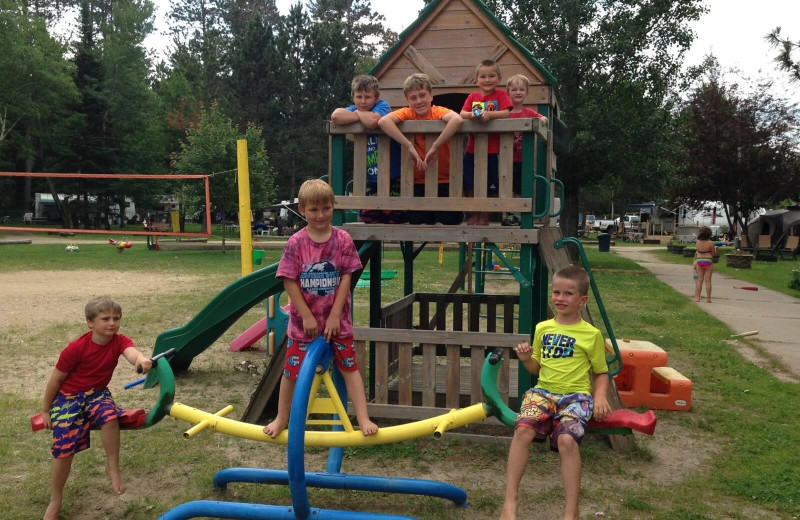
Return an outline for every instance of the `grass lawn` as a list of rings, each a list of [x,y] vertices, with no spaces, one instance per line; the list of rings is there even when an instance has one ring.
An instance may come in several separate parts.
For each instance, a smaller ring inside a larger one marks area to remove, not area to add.
[[[781,382],[740,356],[727,340],[732,331],[630,260],[589,248],[587,252],[617,337],[650,340],[669,352],[669,364],[694,381],[693,409],[689,412],[656,411],[660,422],[653,437],[637,436],[637,452],[616,454],[600,436],[587,437],[582,448],[584,467],[581,518],[590,519],[601,510],[607,518],[634,520],[790,519],[800,517],[800,418],[794,413],[776,413],[778,402],[791,403],[800,398],[799,385]],[[221,468],[240,466],[286,469],[286,448],[204,432],[188,441],[180,437],[188,426],[168,417],[150,429],[122,434],[122,465],[129,491],[120,500],[109,495],[99,437],[93,437],[94,447],[76,457],[66,494],[63,519],[123,518],[133,520],[152,519],[181,503],[201,499],[290,505],[288,487],[234,484],[225,492],[212,491],[212,475]],[[15,276],[57,271],[64,274],[94,272],[85,283],[99,285],[115,276],[140,280],[170,272],[195,277],[196,283],[172,286],[164,293],[124,298],[123,330],[147,353],[159,332],[184,324],[240,273],[239,251],[147,251],[137,246],[118,255],[110,245],[81,244],[81,253],[66,254],[62,245],[0,246],[0,276],[12,283]],[[86,329],[79,314],[68,319],[44,319],[27,324],[0,320],[1,384],[0,458],[4,465],[0,482],[0,509],[6,519],[40,518],[49,497],[50,442],[46,433],[30,433],[27,417],[40,409],[41,393],[60,349]],[[430,520],[497,518],[502,501],[507,448],[452,440],[446,435],[440,442],[425,438],[389,446],[345,449],[344,472],[443,480],[466,488],[471,507],[460,509],[438,499],[348,491],[308,490],[312,507],[402,514]],[[264,314],[263,307],[251,310],[177,378],[176,401],[213,411],[233,403],[233,418],[243,411],[259,377],[244,367],[245,360],[263,368],[264,352],[229,352],[229,341]],[[563,495],[558,457],[539,446],[532,450],[522,493],[529,508],[520,518],[556,518]],[[418,257],[415,289],[445,292],[457,272],[457,253],[446,251],[444,265],[438,266],[435,247]],[[152,390],[123,391],[121,386],[137,377],[123,359],[112,382],[112,391],[124,406],[150,408],[155,397]],[[384,305],[402,296],[402,261],[399,252],[386,251],[383,268],[401,271],[384,289]],[[307,449],[306,466],[311,472],[324,470],[327,453],[320,449]],[[356,289],[356,324],[366,324],[368,289]],[[514,283],[490,276],[489,287],[499,292],[515,291]],[[55,310],[71,296],[55,292],[45,305]],[[762,269],[797,265],[781,261],[777,264],[754,263],[754,274]],[[264,266],[277,261],[280,251],[267,251]],[[596,322],[601,323],[596,307],[592,309]],[[105,291],[115,296],[115,285]]]

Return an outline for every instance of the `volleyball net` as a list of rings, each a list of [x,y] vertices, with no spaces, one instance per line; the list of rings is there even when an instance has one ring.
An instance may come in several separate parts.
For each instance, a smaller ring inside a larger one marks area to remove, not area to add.
[[[48,173],[0,172],[0,231],[148,236],[209,237],[212,229],[209,175]]]

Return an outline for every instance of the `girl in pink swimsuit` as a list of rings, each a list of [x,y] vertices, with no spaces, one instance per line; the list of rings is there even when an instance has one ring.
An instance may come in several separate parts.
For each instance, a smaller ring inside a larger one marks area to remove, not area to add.
[[[712,232],[709,227],[704,226],[699,231],[695,249],[694,261],[692,268],[696,276],[695,283],[695,291],[693,301],[699,303],[701,296],[701,291],[705,281],[707,301],[711,303],[711,289],[712,291],[711,279],[713,271],[713,258],[717,255],[716,245],[710,240]]]

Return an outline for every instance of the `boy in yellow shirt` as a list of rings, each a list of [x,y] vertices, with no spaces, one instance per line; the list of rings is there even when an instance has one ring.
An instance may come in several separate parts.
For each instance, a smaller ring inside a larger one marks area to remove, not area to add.
[[[549,436],[551,450],[560,453],[562,476],[565,492],[564,520],[578,520],[581,473],[580,443],[585,433],[586,424],[593,417],[601,421],[610,414],[611,410],[606,397],[609,381],[602,334],[590,324],[581,319],[579,312],[588,300],[589,277],[580,267],[570,266],[557,271],[553,277],[551,301],[557,313],[556,318],[539,323],[535,328],[533,348],[527,343],[520,343],[515,349],[520,362],[530,373],[539,375],[538,384],[524,394],[509,453],[505,499],[500,520],[516,519],[520,483],[529,458],[529,448],[532,442],[543,442]],[[592,395],[589,377],[590,369],[593,373],[595,391]]]

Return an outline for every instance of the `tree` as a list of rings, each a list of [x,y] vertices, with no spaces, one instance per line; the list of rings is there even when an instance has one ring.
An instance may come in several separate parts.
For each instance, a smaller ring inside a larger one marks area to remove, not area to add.
[[[558,156],[558,176],[565,182],[566,190],[561,225],[566,235],[576,235],[577,229],[580,190],[589,186],[655,186],[652,192],[672,174],[670,164],[654,159],[666,155],[664,146],[669,146],[668,132],[671,127],[670,105],[673,91],[680,86],[681,58],[694,37],[688,23],[698,19],[704,11],[701,0],[648,0],[633,2],[629,0],[546,2],[535,0],[493,0],[488,3],[507,24],[519,41],[529,49],[559,81],[558,90],[562,113],[557,115],[567,124],[569,151]],[[612,196],[621,203],[622,196],[615,192]]]
[[[218,99],[222,93],[222,75],[224,71],[223,59],[227,46],[227,29],[224,17],[226,10],[226,0],[179,0],[171,3],[172,9],[169,13],[170,29],[176,49],[171,58],[173,67],[183,72],[189,80],[198,90],[198,98],[206,104]]]
[[[24,4],[10,0],[0,0],[0,61],[0,158],[9,169],[27,171],[45,171],[68,152],[64,144],[66,137],[63,131],[73,122],[69,106],[77,101],[77,92],[72,77],[73,66],[64,58],[66,48],[48,34],[44,19],[38,16]],[[2,190],[3,194],[14,194],[14,202],[20,209],[30,209],[32,202],[32,181],[28,179],[4,180]]]
[[[771,94],[771,84],[760,84],[752,87],[752,92],[742,93],[737,83],[727,83],[714,58],[710,58],[707,64],[707,71],[690,93],[682,113],[685,124],[684,143],[686,151],[685,163],[678,194],[695,206],[701,206],[704,201],[720,201],[725,204],[731,229],[740,229],[746,236],[750,220],[758,209],[777,204],[783,200],[800,195],[800,113],[792,106]]]
[[[310,15],[313,20],[324,23],[333,24],[338,23],[342,33],[347,41],[351,42],[352,49],[359,62],[374,62],[384,50],[393,44],[397,39],[397,34],[383,26],[386,17],[372,10],[370,0],[309,0],[308,5]]]
[[[793,43],[790,39],[781,37],[781,27],[776,27],[772,32],[767,35],[766,40],[770,43],[772,47],[778,49],[779,53],[775,58],[779,69],[787,72],[791,81],[800,83],[800,62],[792,55],[796,49],[800,53],[800,40]]]
[[[238,198],[238,191],[236,181],[237,155],[237,140],[241,138],[247,139],[250,173],[251,200],[266,202],[273,199],[275,192],[274,174],[271,169],[265,148],[261,128],[249,124],[243,136],[238,133],[231,120],[220,108],[218,104],[214,103],[206,110],[202,110],[197,124],[190,127],[181,146],[181,151],[173,162],[173,166],[179,174],[213,174],[210,184],[211,204],[222,214],[223,223],[227,218],[228,213],[236,211]],[[183,205],[202,200],[202,196],[197,193],[182,192]],[[225,236],[223,227],[223,245]]]

